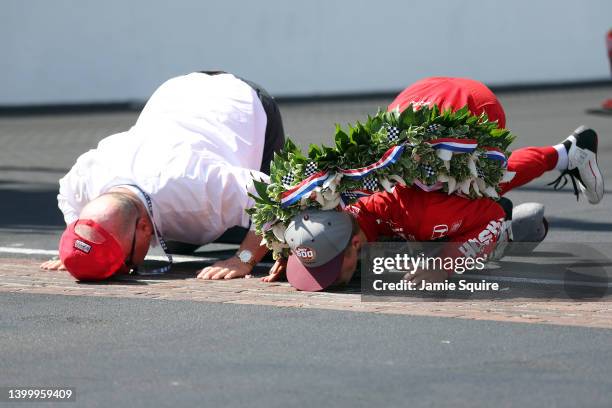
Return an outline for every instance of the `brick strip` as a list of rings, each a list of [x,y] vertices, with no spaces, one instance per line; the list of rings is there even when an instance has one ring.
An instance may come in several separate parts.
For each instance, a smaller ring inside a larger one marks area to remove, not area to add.
[[[412,299],[399,302],[363,302],[358,291],[353,288],[340,292],[309,293],[296,291],[286,283],[265,284],[256,278],[218,281],[205,281],[193,279],[193,265],[187,270],[179,264],[173,274],[154,279],[136,279],[128,276],[120,280],[96,284],[77,283],[67,273],[38,270],[39,261],[28,259],[16,259],[2,258],[0,262],[0,292],[65,295],[177,300],[286,307],[323,309],[386,314],[445,317],[465,319],[547,324],[604,328],[612,328],[612,303],[608,297],[595,301],[576,301],[553,298],[548,300],[514,297],[506,299],[471,299],[463,301],[435,301]]]

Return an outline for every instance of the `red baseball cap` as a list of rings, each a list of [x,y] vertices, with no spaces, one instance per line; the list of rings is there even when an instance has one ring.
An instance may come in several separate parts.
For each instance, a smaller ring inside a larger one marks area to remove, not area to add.
[[[437,105],[443,110],[449,109],[456,111],[467,105],[470,111],[475,115],[486,113],[490,121],[498,121],[498,128],[505,128],[506,122],[504,109],[493,92],[481,82],[466,78],[440,77],[430,77],[418,81],[402,91],[388,107],[389,111],[399,107],[400,111],[405,110],[411,103],[415,107]]]
[[[61,237],[59,251],[60,258],[69,273],[78,280],[102,280],[108,278],[117,272],[123,266],[125,255],[118,242],[113,236],[93,220],[78,220],[68,226]],[[87,235],[90,239],[84,238],[83,234]]]

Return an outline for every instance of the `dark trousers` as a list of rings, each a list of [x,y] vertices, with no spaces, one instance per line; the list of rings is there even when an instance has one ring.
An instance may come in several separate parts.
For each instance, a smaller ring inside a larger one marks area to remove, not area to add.
[[[262,162],[260,171],[269,175],[270,164],[273,158],[273,154],[281,150],[284,145],[285,137],[281,114],[278,105],[274,99],[263,87],[252,81],[240,77],[236,77],[242,81],[249,85],[256,93],[263,107],[267,117],[267,124],[265,134]],[[209,75],[216,75],[226,73],[225,71],[199,71]]]
[[[284,145],[285,137],[281,114],[278,105],[272,96],[261,86],[249,80],[242,78],[238,78],[253,88],[261,102],[267,117],[267,123],[265,133],[264,146],[261,166],[260,171],[269,175],[270,164],[273,158],[274,153],[280,151]],[[240,244],[249,230],[239,226],[235,226],[225,231],[215,242],[219,243]],[[188,254],[193,252],[198,249],[200,245],[185,243],[174,241],[167,241],[168,249],[170,253],[179,254]],[[224,71],[200,71],[209,75],[215,75],[225,73]]]

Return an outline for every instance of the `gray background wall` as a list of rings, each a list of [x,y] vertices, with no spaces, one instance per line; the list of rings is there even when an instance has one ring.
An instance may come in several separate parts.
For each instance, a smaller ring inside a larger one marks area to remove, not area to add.
[[[158,1],[128,0],[3,0],[0,4],[0,105],[112,102],[146,99],[156,86],[171,76],[206,68],[223,68],[257,81],[279,96],[397,91],[420,77],[434,75],[470,76],[495,85],[582,81],[608,79],[610,70],[605,49],[605,34],[612,25],[612,0],[571,1],[567,0],[470,0],[404,1],[318,0],[300,1],[274,0],[217,2],[197,0]]]

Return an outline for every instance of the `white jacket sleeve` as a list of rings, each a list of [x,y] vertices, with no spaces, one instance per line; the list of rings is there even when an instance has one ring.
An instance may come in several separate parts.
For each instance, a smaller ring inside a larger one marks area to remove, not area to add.
[[[87,169],[87,160],[94,154],[90,151],[81,155],[75,164],[71,169],[59,182],[58,206],[64,217],[65,222],[68,225],[77,220],[82,209],[89,201],[86,185],[86,176],[80,168]],[[84,162],[86,166],[82,166]]]
[[[86,203],[83,192],[80,189],[77,180],[68,173],[65,177],[61,179],[59,183],[60,185],[59,193],[57,197],[59,210],[63,213],[65,223],[68,225],[77,220],[82,209]]]

